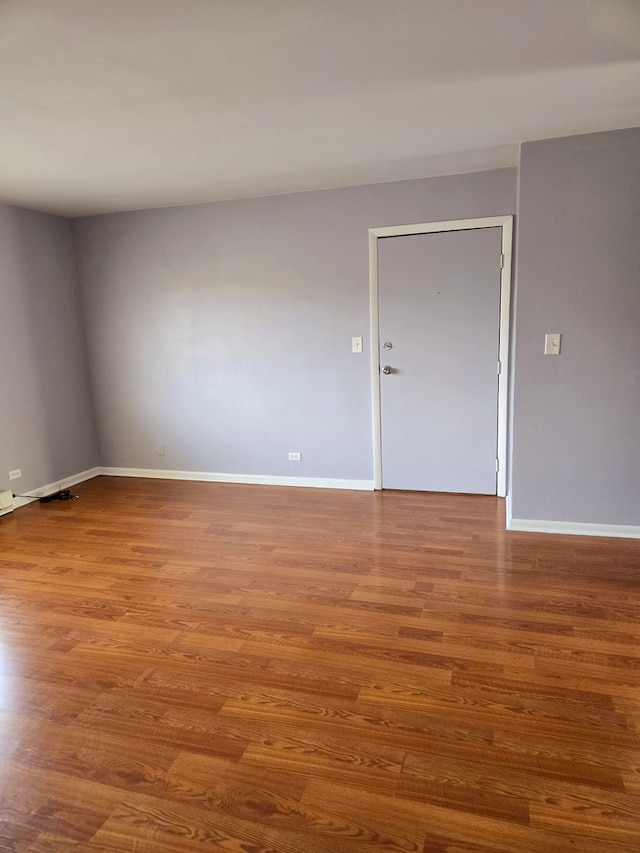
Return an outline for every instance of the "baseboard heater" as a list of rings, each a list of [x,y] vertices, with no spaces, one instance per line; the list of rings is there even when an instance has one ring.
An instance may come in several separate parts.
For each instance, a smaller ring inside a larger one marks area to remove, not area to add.
[[[0,516],[5,515],[13,511],[13,496],[11,491],[2,491],[0,494]]]

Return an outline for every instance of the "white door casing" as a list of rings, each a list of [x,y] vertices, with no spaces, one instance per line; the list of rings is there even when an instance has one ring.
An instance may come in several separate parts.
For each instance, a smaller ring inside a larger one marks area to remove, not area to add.
[[[378,244],[380,238],[491,228],[501,228],[500,308],[498,353],[499,369],[497,388],[497,443],[496,452],[498,463],[496,479],[496,492],[498,496],[506,496],[507,441],[507,409],[510,299],[513,216],[501,216],[408,225],[373,228],[369,231],[370,265],[371,336],[371,357],[373,412],[374,489],[383,488],[382,467],[382,435],[380,353],[380,306]]]

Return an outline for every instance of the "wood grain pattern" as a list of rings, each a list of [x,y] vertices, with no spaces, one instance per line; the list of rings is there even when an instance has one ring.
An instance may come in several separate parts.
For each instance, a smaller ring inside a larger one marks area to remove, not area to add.
[[[240,853],[563,853],[628,853],[640,849],[640,542],[504,532],[504,504],[495,498],[409,493],[367,493],[109,478],[97,478],[77,488],[81,501],[26,507],[0,520],[0,850],[19,853],[229,851]]]

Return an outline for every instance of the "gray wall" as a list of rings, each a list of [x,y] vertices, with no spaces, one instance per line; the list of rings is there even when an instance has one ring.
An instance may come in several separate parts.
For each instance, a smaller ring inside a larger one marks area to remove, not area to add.
[[[372,477],[367,231],[370,226],[503,214],[515,211],[515,170],[493,172],[83,219],[72,223],[79,272],[101,465],[275,476],[282,475],[368,480]],[[640,207],[640,129],[524,144],[519,175],[517,278],[514,300],[512,509],[516,519],[639,525],[640,516],[640,241],[637,236]],[[0,336],[4,354],[0,416],[0,487],[26,491],[97,465],[68,221],[0,204]],[[544,332],[563,332],[562,355],[553,358],[542,355]],[[350,353],[351,335],[365,336],[365,354]],[[302,450],[303,463],[288,463],[287,451]],[[23,479],[9,484],[8,470],[22,467]]]
[[[640,525],[640,128],[525,144],[521,150],[517,283],[516,344],[512,485],[514,518]],[[555,357],[543,355],[544,332],[562,332],[562,355]]]
[[[70,225],[66,219],[0,204],[0,340],[2,347],[0,426],[0,490],[9,489],[20,493],[69,477],[98,464],[76,285],[76,281]],[[9,482],[8,471],[21,467],[23,477]]]
[[[101,464],[105,466],[167,469],[255,475],[321,477],[368,480],[372,478],[372,426],[369,352],[368,227],[514,213],[516,171],[507,170],[231,202],[85,218],[73,222]],[[352,335],[365,336],[365,351],[361,356],[350,353]],[[302,463],[289,463],[287,452],[302,451]],[[155,452],[158,443],[166,445],[164,458]]]

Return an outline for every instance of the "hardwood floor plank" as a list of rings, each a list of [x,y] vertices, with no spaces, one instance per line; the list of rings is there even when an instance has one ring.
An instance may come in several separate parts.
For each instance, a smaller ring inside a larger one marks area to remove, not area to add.
[[[113,851],[151,850],[163,853],[213,851],[221,853],[233,850],[255,853],[298,853],[303,850],[309,853],[325,853],[329,850],[339,853],[351,853],[364,847],[372,850],[371,842],[380,838],[380,849],[391,853],[420,850],[417,846],[398,845],[394,839],[369,833],[358,824],[344,819],[331,820],[322,809],[296,810],[289,821],[287,813],[272,813],[268,821],[248,820],[243,816],[248,806],[240,796],[227,802],[225,813],[205,811],[189,805],[169,803],[136,796],[125,800],[95,836],[92,843],[99,844],[97,849]],[[261,800],[252,800],[248,807],[260,810],[265,807]]]
[[[448,808],[523,824],[529,825],[529,805],[527,799],[513,794],[506,795],[464,785],[452,785],[447,782],[437,782],[403,774],[398,781],[397,796],[406,799],[446,806]]]

